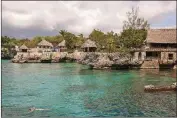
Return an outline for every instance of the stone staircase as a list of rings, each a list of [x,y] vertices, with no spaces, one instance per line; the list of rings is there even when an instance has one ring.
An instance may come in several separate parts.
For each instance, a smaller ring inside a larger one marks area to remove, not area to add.
[[[159,68],[159,64],[158,60],[147,60],[149,61],[145,60],[141,66],[140,68],[145,69],[158,69]]]

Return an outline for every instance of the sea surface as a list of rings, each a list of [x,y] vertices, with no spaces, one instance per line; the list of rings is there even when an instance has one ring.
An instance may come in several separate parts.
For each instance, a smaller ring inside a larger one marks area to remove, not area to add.
[[[2,78],[1,77],[2,85],[2,94],[1,109],[3,118],[10,117],[18,117],[16,118],[25,117],[57,117],[61,116],[70,117],[115,117],[119,116],[126,117],[160,117],[172,117],[176,116],[176,92],[172,91],[168,92],[158,92],[150,93],[144,92],[144,86],[150,84],[158,86],[165,85],[169,85],[176,81],[176,74],[175,70],[158,70],[154,69],[148,70],[91,70],[88,66],[75,63],[61,63],[43,64],[39,63],[29,64],[22,64],[12,63],[8,60],[2,60],[1,64]],[[45,109],[43,110],[36,110],[32,112],[29,112],[29,108],[34,107],[37,109]]]

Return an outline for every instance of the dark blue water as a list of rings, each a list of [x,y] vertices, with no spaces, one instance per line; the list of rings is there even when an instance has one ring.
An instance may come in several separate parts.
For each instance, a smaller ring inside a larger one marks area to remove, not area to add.
[[[172,91],[170,92],[145,93],[143,89],[144,85],[150,84],[159,85],[168,85],[176,81],[175,76],[175,70],[166,70],[162,71],[154,70],[116,70],[112,71],[100,70],[89,70],[87,66],[79,65],[81,64],[71,63],[35,64],[22,64],[12,63],[6,60],[2,60],[2,116],[7,117],[28,117],[26,116],[35,117],[46,117],[69,116],[83,117],[88,116],[105,117],[116,116],[132,116],[136,117],[140,116],[143,117],[147,116],[151,117],[160,116],[176,116],[176,93]],[[40,111],[37,110],[29,113],[28,109],[31,107],[34,107],[42,109],[48,109],[50,110]]]

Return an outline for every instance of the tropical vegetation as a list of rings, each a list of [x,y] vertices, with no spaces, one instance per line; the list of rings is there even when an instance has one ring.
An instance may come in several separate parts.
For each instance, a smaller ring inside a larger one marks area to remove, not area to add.
[[[126,51],[132,48],[139,48],[143,44],[147,34],[147,30],[150,26],[147,20],[143,20],[145,19],[138,16],[138,8],[132,8],[131,12],[127,12],[127,19],[124,23],[123,27],[123,31],[119,33],[119,34],[112,31],[105,33],[102,31],[98,29],[93,29],[93,30],[88,37],[89,38],[94,41],[95,41],[98,47],[97,51],[104,52]],[[7,47],[9,48],[14,46],[15,45],[22,46],[20,45],[25,44],[27,47],[32,48],[36,46],[42,39],[44,39],[50,42],[55,46],[63,40],[67,41],[66,42],[66,46],[68,50],[72,51],[77,47],[81,47],[81,46],[86,39],[87,38],[83,36],[83,34],[76,35],[72,33],[65,30],[60,30],[56,36],[37,36],[31,39],[25,38],[27,39],[21,39],[11,38],[7,36],[3,36],[1,37],[1,41],[2,47]]]

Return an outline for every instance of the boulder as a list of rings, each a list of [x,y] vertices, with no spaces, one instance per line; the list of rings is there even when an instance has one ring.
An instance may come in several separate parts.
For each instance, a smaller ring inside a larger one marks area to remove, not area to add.
[[[152,92],[161,91],[176,91],[177,89],[176,83],[171,84],[173,85],[166,86],[162,86],[156,87],[153,85],[148,85],[144,86],[144,91]]]
[[[97,58],[95,62],[89,63],[89,65],[95,69],[107,69],[111,68],[111,67],[113,63],[114,62],[110,60],[108,56],[108,54],[100,54],[98,58]]]

